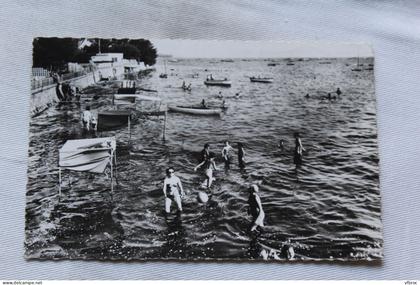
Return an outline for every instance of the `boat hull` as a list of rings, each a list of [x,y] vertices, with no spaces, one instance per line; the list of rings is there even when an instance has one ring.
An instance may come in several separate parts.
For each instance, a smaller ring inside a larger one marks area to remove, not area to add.
[[[107,111],[103,111],[98,113],[98,123],[97,130],[100,131],[108,131],[117,129],[126,126],[131,118],[131,112],[129,111],[111,110]]]
[[[271,78],[252,78],[251,76],[250,80],[251,82],[264,83],[273,83],[273,79]]]
[[[131,100],[135,101],[136,100],[155,101],[161,101],[161,99],[160,98],[156,96],[152,96],[137,94],[114,94],[114,99],[121,100]]]
[[[231,81],[225,80],[207,80],[209,81],[204,81],[204,84],[208,86],[216,86],[227,87],[231,87]]]
[[[168,106],[168,110],[174,112],[189,114],[194,115],[203,115],[208,116],[215,115],[219,115],[221,114],[221,110],[219,109],[203,109],[195,107],[181,106]]]

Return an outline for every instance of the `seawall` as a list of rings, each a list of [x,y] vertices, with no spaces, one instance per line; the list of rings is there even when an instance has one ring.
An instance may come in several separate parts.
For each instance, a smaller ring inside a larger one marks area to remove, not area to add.
[[[41,113],[55,103],[59,101],[56,92],[56,84],[52,84],[31,91],[30,112],[31,117],[35,116]],[[79,77],[73,78],[68,80],[64,80],[63,82],[72,84],[77,87],[81,89],[94,84],[99,81],[100,77],[122,77],[124,73],[124,66],[112,66],[110,67],[104,67],[88,73]]]

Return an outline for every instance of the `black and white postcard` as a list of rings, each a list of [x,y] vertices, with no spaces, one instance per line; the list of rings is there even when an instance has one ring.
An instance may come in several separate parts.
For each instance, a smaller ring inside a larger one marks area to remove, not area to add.
[[[33,46],[30,132],[29,136],[25,255],[29,259],[48,259],[228,261],[374,261],[383,259],[383,245],[380,196],[373,52],[368,45],[344,43],[300,43],[88,38],[34,38]]]

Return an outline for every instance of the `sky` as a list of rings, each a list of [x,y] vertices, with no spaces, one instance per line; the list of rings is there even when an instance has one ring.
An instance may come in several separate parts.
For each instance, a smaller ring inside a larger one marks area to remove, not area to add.
[[[340,57],[373,57],[373,52],[371,46],[367,44],[363,43],[327,42],[290,42],[268,41],[245,41],[223,40],[183,40],[161,39],[150,39],[161,55],[171,55],[177,58],[271,58],[294,57],[327,57],[331,58]]]

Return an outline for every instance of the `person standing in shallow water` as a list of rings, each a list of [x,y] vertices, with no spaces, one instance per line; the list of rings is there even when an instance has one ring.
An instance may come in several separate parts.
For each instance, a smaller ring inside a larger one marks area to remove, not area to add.
[[[253,223],[251,227],[251,232],[256,230],[259,227],[264,227],[264,223],[265,213],[264,213],[261,200],[258,194],[259,190],[259,188],[256,184],[252,184],[250,188],[250,192],[248,202],[249,207],[248,212],[252,217],[253,219]]]
[[[245,153],[242,142],[241,144],[239,141],[237,144],[238,150],[238,154],[237,152],[238,158],[238,164],[241,170],[245,168],[245,158],[244,160]]]
[[[225,168],[229,169],[230,167],[231,160],[230,153],[229,153],[233,148],[229,145],[229,141],[226,140],[224,144],[224,146],[222,150],[222,156],[225,164]]]
[[[306,151],[303,146],[301,140],[300,135],[297,131],[294,135],[295,139],[294,159],[294,163],[298,168],[302,163],[303,151]]]
[[[212,183],[215,179],[213,177],[213,170],[219,170],[216,165],[214,159],[216,158],[215,157],[214,153],[210,153],[209,157],[194,168],[194,171],[197,171],[197,169],[203,166],[204,170],[205,177],[206,177],[205,181],[205,185],[208,190],[211,187]]]
[[[204,146],[203,150],[200,153],[200,162],[202,162],[208,159],[208,158],[210,154],[210,149],[209,151],[210,146],[209,143],[206,143]]]
[[[174,174],[174,169],[169,167],[166,171],[166,176],[163,183],[164,184],[163,188],[163,192],[165,197],[165,212],[170,214],[170,210],[173,199],[176,202],[178,209],[179,212],[182,212],[182,204],[181,199],[184,195],[184,191],[180,179],[176,176]]]

